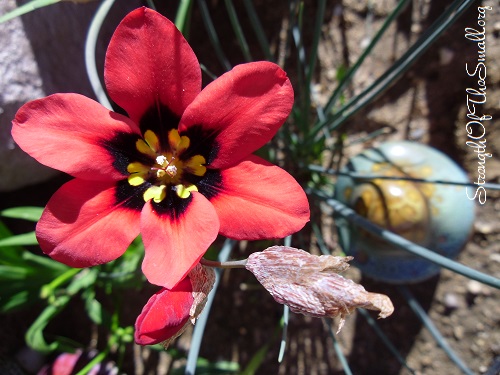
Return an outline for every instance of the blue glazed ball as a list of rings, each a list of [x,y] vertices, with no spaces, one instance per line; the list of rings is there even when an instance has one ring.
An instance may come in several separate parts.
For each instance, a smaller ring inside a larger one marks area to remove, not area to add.
[[[474,202],[467,197],[464,186],[415,182],[398,178],[416,178],[430,180],[452,181],[466,183],[469,179],[463,170],[444,154],[426,145],[405,141],[385,142],[377,147],[366,150],[350,159],[341,172],[354,172],[363,176],[389,176],[397,179],[354,179],[348,176],[338,176],[335,192],[336,199],[352,208],[358,213],[381,227],[389,230],[417,244],[450,258],[456,257],[471,236],[475,213]],[[437,274],[440,268],[431,262],[391,245],[369,233],[338,218],[336,220],[339,232],[340,242],[346,254],[353,256],[355,263],[363,273],[375,279],[391,283],[409,283],[422,281]]]

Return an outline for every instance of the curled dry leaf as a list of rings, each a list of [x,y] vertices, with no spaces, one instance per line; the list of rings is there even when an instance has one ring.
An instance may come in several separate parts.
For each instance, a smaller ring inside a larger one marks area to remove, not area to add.
[[[194,300],[193,304],[190,310],[191,323],[194,324],[196,320],[203,310],[206,304],[208,296],[214,285],[216,279],[215,272],[213,268],[204,266],[198,263],[189,274],[191,281],[193,290],[192,293]]]
[[[333,317],[340,316],[341,319],[337,333],[341,330],[345,321],[345,316],[349,315],[357,308],[364,308],[379,311],[379,318],[385,318],[393,314],[394,308],[388,296],[381,294],[367,292],[364,287],[338,274],[338,273],[346,270],[352,257],[341,257],[328,255],[316,256],[302,250],[284,246],[273,246],[261,252],[254,253],[250,255],[246,264],[246,269],[253,273],[257,279],[270,293],[278,303],[288,305],[293,312],[315,317]]]

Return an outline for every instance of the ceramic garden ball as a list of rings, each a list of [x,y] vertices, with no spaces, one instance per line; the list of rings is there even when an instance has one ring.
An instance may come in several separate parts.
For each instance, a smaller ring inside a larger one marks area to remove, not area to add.
[[[366,150],[350,159],[342,171],[364,176],[389,176],[397,179],[354,179],[348,176],[339,176],[336,187],[335,198],[352,208],[359,214],[381,227],[389,230],[417,244],[449,258],[456,257],[471,235],[474,218],[474,202],[466,197],[465,186],[410,181],[403,178],[449,181],[465,183],[469,181],[465,172],[444,154],[426,145],[405,141],[385,142],[377,147]],[[391,245],[358,227],[339,220],[339,230],[340,242],[346,254],[354,257],[354,261],[364,274],[378,280],[393,283],[406,283],[422,281],[437,274],[440,268],[431,262]]]

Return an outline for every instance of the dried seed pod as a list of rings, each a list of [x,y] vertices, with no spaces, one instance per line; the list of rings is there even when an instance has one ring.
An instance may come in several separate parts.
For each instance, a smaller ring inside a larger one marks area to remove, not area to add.
[[[293,312],[315,317],[341,317],[338,333],[345,322],[345,316],[350,314],[358,307],[379,311],[379,318],[385,318],[391,315],[394,310],[392,302],[386,295],[367,292],[362,286],[338,274],[349,267],[348,261],[353,257],[321,256],[315,256],[303,250],[284,246],[273,246],[261,252],[254,253],[250,255],[246,264],[246,269],[253,273],[257,279],[270,293],[278,303],[288,305]]]
[[[192,285],[192,293],[194,300],[193,304],[190,310],[190,319],[192,324],[194,325],[196,320],[203,310],[206,304],[208,296],[214,285],[216,278],[214,268],[206,267],[198,263],[190,272],[189,275]]]

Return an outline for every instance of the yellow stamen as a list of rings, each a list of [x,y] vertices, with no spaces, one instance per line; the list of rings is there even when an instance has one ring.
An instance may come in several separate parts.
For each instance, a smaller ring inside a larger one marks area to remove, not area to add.
[[[204,165],[206,162],[205,158],[201,155],[196,155],[192,157],[185,163],[185,167],[193,174],[197,176],[202,176],[206,173],[206,169],[207,169]]]
[[[185,186],[181,184],[177,185],[176,186],[176,192],[179,197],[184,199],[189,197],[190,196],[192,191],[198,191],[197,187],[194,185]]]
[[[182,154],[190,145],[190,139],[186,136],[181,136],[175,128],[168,132],[168,144],[162,149],[158,136],[152,130],[147,130],[144,134],[143,139],[136,140],[136,147],[139,152],[152,158],[151,164],[147,166],[139,162],[133,162],[127,165],[127,170],[130,174],[128,178],[129,185],[138,186],[143,184],[147,181],[153,184],[143,192],[143,197],[146,202],[152,200],[157,203],[162,202],[170,190],[175,190],[177,195],[181,198],[185,199],[189,197],[193,191],[198,191],[197,187],[188,183],[185,185],[180,182],[184,181],[183,177],[185,173],[201,177],[207,172],[206,159],[201,155],[195,155],[187,160],[183,160]]]
[[[151,130],[147,130],[144,134],[144,138],[147,143],[151,149],[157,153],[160,151],[160,144],[159,139],[156,134],[152,131]]]
[[[150,169],[149,167],[139,162],[131,162],[127,167],[127,171],[130,173],[142,173],[147,174]]]
[[[141,174],[133,174],[129,176],[128,177],[128,181],[130,185],[134,186],[138,186],[144,183],[145,181],[145,180]]]
[[[136,142],[136,146],[137,150],[143,154],[156,158],[156,152],[142,139],[138,139]]]
[[[156,203],[160,203],[166,196],[166,187],[165,185],[161,185],[159,186],[152,186],[145,191],[143,197],[146,202],[152,199]]]
[[[190,140],[187,136],[183,136],[181,137],[176,129],[172,129],[168,134],[169,145],[170,145],[172,151],[179,155],[188,148],[190,144]]]

